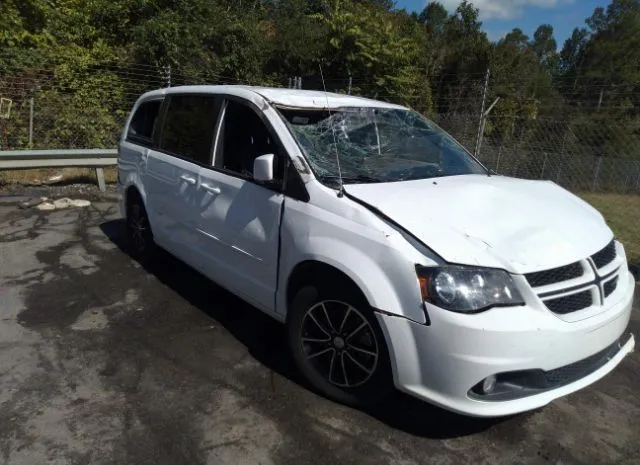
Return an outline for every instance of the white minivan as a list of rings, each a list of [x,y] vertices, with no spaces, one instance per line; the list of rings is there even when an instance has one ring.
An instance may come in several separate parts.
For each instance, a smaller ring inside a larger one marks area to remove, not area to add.
[[[135,255],[146,260],[157,245],[243,299],[286,325],[290,347],[299,370],[321,394],[351,406],[381,401],[394,388],[446,409],[472,416],[503,416],[534,409],[593,383],[612,371],[634,348],[634,337],[626,331],[630,319],[635,282],[629,271],[624,250],[597,210],[552,182],[517,179],[493,174],[436,124],[406,107],[357,97],[323,92],[243,86],[185,86],[147,92],[136,101],[120,140],[118,174],[120,204]]]

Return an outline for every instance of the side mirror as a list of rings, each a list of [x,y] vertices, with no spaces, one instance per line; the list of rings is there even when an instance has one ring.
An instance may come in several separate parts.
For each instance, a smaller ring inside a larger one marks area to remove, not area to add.
[[[253,169],[253,176],[254,180],[264,182],[268,182],[273,180],[274,176],[273,172],[274,170],[274,154],[266,154],[258,157],[254,160]]]

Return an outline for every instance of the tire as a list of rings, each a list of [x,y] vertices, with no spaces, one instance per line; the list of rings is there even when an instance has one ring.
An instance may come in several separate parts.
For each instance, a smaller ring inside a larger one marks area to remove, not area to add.
[[[138,192],[133,192],[127,202],[126,216],[126,234],[128,244],[134,258],[143,263],[149,262],[153,258],[156,247],[147,213],[143,202]]]
[[[336,285],[323,287],[305,286],[299,289],[292,300],[287,326],[289,342],[296,365],[308,382],[323,395],[345,405],[361,407],[376,403],[387,397],[393,389],[392,375],[386,342],[377,321],[366,300],[359,291],[349,290],[352,286]]]

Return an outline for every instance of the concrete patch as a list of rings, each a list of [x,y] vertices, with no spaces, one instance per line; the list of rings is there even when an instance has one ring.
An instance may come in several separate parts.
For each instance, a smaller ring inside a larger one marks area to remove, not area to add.
[[[48,202],[43,202],[34,207],[41,211],[51,211],[56,209],[56,205],[54,203]]]
[[[207,464],[234,463],[270,465],[275,463],[272,457],[273,451],[283,443],[283,438],[274,422],[259,413],[251,407],[251,403],[241,398],[231,390],[223,389],[216,392],[216,407],[206,411],[200,416],[201,428],[204,433],[201,448],[206,453]]]
[[[66,197],[51,201],[45,200],[35,206],[36,209],[42,211],[47,211],[60,210],[70,208],[84,208],[88,207],[92,204],[89,200],[79,199],[71,199]]]
[[[138,298],[137,290],[130,289],[126,292],[124,301],[101,307],[91,308],[83,312],[71,326],[71,329],[77,331],[104,330],[109,325],[109,315],[112,315],[114,318],[119,316],[119,312],[129,311]],[[137,307],[134,311],[139,311],[142,309]]]
[[[61,255],[59,261],[60,265],[68,267],[73,270],[77,270],[84,274],[93,274],[97,269],[96,265],[97,257],[88,253],[82,245],[74,245],[65,250]]]
[[[108,318],[102,309],[89,309],[81,314],[76,321],[70,328],[77,331],[98,330],[104,330],[108,325]]]

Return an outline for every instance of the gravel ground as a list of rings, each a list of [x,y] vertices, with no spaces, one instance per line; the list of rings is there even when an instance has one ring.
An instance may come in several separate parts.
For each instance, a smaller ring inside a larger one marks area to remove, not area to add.
[[[66,187],[50,189],[43,195],[94,199],[91,207],[47,212],[18,208],[19,197],[0,199],[0,462],[13,465],[28,464],[284,464],[327,463],[390,464],[640,464],[640,397],[640,356],[633,352],[612,374],[588,388],[555,402],[540,411],[498,420],[477,420],[454,415],[399,394],[375,409],[360,411],[338,405],[314,394],[299,377],[288,354],[283,327],[165,254],[153,268],[145,269],[130,258],[122,244],[123,224],[110,197]],[[629,329],[638,335],[640,314],[637,307]]]
[[[76,183],[72,184],[42,185],[34,186],[26,186],[18,184],[10,184],[0,185],[0,198],[4,197],[4,203],[14,203],[11,198],[15,196],[24,197],[38,197],[45,196],[51,198],[72,197],[99,200],[110,200],[115,199],[116,192],[116,188],[114,184],[106,184],[106,192],[102,193],[96,184]]]

